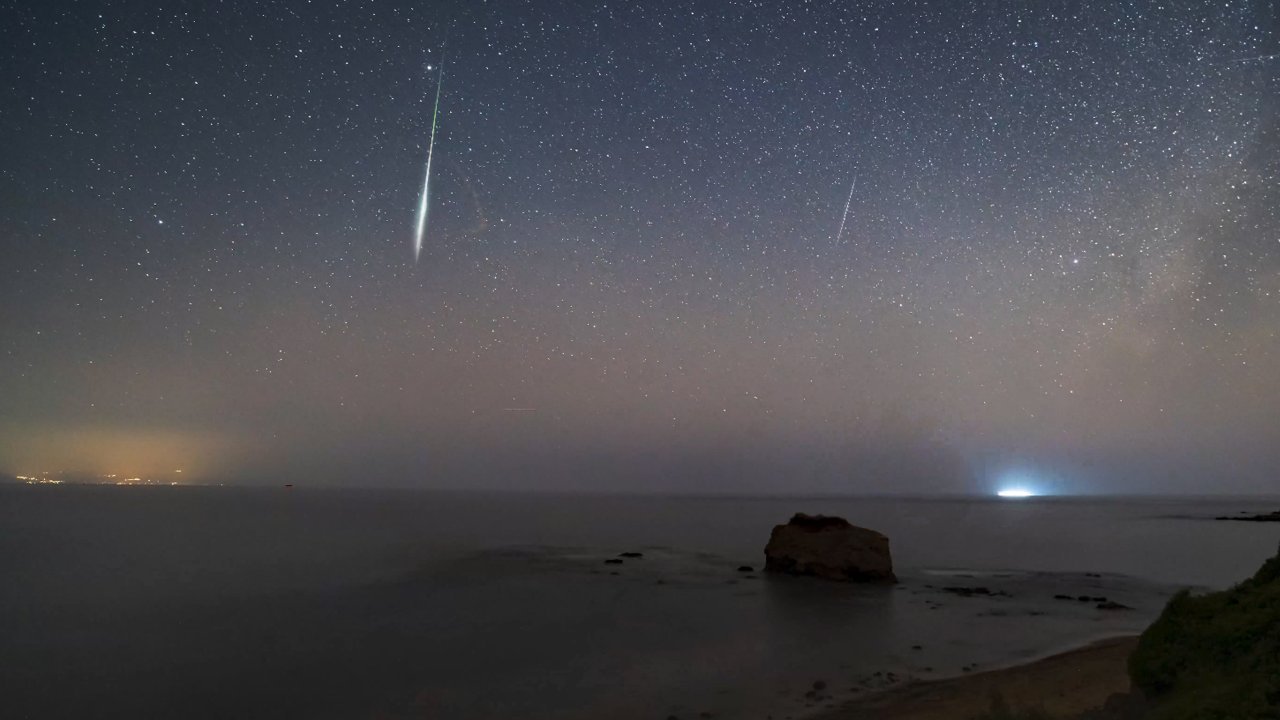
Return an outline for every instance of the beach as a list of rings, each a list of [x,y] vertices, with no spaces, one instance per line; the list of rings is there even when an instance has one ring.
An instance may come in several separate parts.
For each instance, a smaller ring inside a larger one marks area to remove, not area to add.
[[[1126,662],[1137,643],[1137,636],[1126,636],[1101,641],[1073,650],[1021,665],[941,680],[917,682],[867,695],[813,715],[810,720],[849,720],[872,717],[882,720],[968,720],[991,711],[996,697],[1000,698],[1007,709],[1015,712],[1038,711],[1055,718],[1072,717],[1100,708],[1113,694],[1129,692],[1130,686]]]

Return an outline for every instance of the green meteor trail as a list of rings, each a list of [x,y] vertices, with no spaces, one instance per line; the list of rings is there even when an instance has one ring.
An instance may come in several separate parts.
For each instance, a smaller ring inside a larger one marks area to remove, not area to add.
[[[429,192],[431,167],[435,136],[438,123],[438,114],[444,67],[444,63],[442,58],[438,76],[425,172],[424,182],[419,204],[415,237],[414,242],[414,259],[416,264],[420,255],[429,213]]]

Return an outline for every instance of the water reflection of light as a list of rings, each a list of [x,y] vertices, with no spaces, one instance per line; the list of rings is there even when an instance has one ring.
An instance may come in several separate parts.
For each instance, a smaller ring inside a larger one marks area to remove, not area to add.
[[[1036,494],[1029,489],[1022,487],[1011,487],[1007,488],[1003,488],[997,491],[997,496],[1004,498],[1023,498],[1032,497]]]

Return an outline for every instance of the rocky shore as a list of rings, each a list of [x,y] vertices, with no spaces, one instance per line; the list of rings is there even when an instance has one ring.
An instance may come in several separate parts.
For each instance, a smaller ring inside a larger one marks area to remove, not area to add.
[[[1252,576],[1226,591],[1196,595],[1184,590],[1173,597],[1157,620],[1138,637],[1115,638],[1025,665],[946,680],[913,683],[843,703],[839,708],[811,716],[815,720],[841,720],[870,717],[886,720],[1039,720],[1054,718],[1078,720],[1191,720],[1199,718],[1268,718],[1280,716],[1280,551]]]

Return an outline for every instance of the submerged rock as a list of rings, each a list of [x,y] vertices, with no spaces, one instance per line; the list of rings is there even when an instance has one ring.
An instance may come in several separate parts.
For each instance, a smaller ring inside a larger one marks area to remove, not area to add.
[[[893,583],[897,581],[893,571],[888,538],[877,531],[855,526],[838,517],[796,513],[787,524],[775,526],[765,549],[765,571],[816,576],[834,580]]]
[[[993,591],[986,587],[951,586],[940,588],[944,592],[955,594],[964,597],[978,596],[999,597],[1010,597],[1009,593],[1002,591]]]

